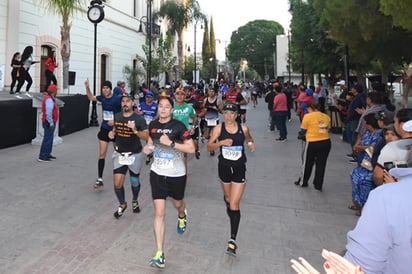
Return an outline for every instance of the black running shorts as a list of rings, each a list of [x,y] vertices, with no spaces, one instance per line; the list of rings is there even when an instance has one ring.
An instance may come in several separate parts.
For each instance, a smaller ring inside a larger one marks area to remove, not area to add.
[[[150,180],[152,195],[153,200],[158,199],[166,199],[168,196],[176,200],[181,200],[184,198],[184,194],[186,185],[186,175],[179,177],[170,177],[159,175],[151,170],[150,175]]]
[[[97,138],[102,141],[107,142],[113,142],[114,140],[115,139],[111,139],[108,137],[108,133],[111,131],[101,127],[100,130],[97,135]]]
[[[229,166],[219,163],[218,166],[218,173],[220,180],[224,183],[246,183],[246,179],[245,176],[246,172],[246,168],[245,164],[237,166]]]

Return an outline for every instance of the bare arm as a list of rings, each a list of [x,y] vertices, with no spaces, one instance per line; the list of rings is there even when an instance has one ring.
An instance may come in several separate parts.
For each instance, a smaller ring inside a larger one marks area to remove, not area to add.
[[[90,90],[89,80],[87,79],[86,78],[85,84],[86,92],[87,96],[90,101],[96,101],[96,96],[93,95]]]

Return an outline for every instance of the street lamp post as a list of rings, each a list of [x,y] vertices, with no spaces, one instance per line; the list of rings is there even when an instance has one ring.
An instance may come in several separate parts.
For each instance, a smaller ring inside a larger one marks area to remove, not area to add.
[[[227,42],[230,42],[226,40],[216,39],[214,40],[217,41],[220,43],[224,42],[224,51],[225,55],[224,64],[224,78],[225,78],[224,80],[226,81],[228,77],[227,74]],[[219,78],[218,80],[220,80]]]
[[[89,21],[93,23],[94,25],[94,55],[93,78],[93,95],[96,96],[96,69],[97,57],[96,59],[97,53],[97,24],[101,22],[104,18],[104,11],[103,7],[104,7],[101,0],[92,0],[88,9],[87,14]],[[89,126],[99,126],[99,124],[97,120],[97,102],[93,100],[92,105],[92,109]]]
[[[289,83],[291,83],[291,62],[290,47],[291,43],[290,45],[290,30],[288,30],[288,73]]]
[[[150,89],[151,78],[152,70],[152,44],[153,28],[158,26],[153,24],[152,11],[152,1],[154,0],[147,0],[147,16],[142,16],[139,21],[140,21],[139,29],[138,32],[143,34],[143,30],[142,23],[146,24],[146,41],[148,41],[148,51],[146,73],[146,83],[149,89]],[[157,30],[155,29],[155,33],[161,30]],[[143,19],[146,19],[146,22],[143,21]]]

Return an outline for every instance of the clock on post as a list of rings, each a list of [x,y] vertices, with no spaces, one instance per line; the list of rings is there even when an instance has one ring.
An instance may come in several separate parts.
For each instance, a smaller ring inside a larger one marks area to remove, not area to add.
[[[104,18],[104,10],[102,6],[97,4],[94,4],[89,7],[87,14],[89,21],[95,24],[100,23]]]

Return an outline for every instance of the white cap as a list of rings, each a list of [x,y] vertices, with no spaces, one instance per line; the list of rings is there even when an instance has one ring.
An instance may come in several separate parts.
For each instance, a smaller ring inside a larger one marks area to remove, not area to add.
[[[337,85],[345,85],[346,84],[345,80],[339,80],[341,81],[337,82]]]
[[[408,132],[412,132],[412,120],[410,120],[408,121],[403,123],[402,128],[404,131]]]
[[[171,85],[166,85],[165,88],[171,88]]]

